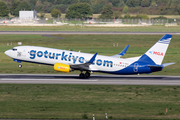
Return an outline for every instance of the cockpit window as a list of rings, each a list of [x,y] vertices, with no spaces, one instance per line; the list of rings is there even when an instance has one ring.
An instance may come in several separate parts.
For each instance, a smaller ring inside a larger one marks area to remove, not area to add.
[[[15,48],[12,49],[13,51],[17,51],[17,49]]]

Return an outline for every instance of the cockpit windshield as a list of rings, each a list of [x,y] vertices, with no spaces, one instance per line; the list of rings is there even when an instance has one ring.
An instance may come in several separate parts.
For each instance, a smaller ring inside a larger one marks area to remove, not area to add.
[[[17,49],[15,48],[12,49],[13,51],[17,51]]]

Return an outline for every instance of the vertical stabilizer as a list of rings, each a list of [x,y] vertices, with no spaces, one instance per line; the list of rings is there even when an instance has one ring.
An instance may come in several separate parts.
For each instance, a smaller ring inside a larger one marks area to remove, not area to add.
[[[166,53],[168,47],[172,37],[172,35],[167,34],[161,38],[157,43],[148,50],[145,54],[146,55],[153,60],[155,64],[161,65],[164,57]]]

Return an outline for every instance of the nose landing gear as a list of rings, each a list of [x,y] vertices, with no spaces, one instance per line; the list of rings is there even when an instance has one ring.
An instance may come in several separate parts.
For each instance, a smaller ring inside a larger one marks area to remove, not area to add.
[[[18,67],[21,68],[22,66],[22,64],[19,64]]]

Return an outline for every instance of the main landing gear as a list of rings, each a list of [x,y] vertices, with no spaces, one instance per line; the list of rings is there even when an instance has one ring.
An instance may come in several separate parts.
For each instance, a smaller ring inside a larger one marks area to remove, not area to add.
[[[80,74],[79,73],[79,78],[83,79],[84,78],[89,78],[90,76],[90,72],[88,71],[86,71],[85,75],[82,70]]]

